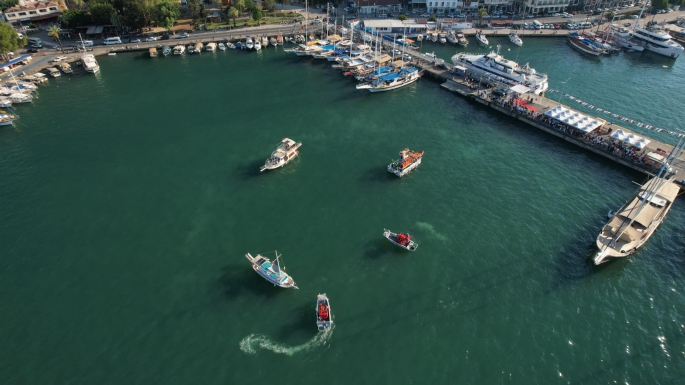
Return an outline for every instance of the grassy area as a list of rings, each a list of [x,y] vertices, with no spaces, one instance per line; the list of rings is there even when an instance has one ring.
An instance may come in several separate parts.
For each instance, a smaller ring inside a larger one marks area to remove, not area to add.
[[[266,17],[260,20],[259,25],[272,24],[278,24],[284,22],[288,23],[292,20],[297,19],[292,17]],[[233,27],[233,20],[223,22],[219,23],[210,23],[206,24],[206,29],[209,30],[221,29],[225,29],[229,27]],[[236,27],[249,26],[256,26],[257,22],[250,18],[243,18],[241,19],[236,19]]]

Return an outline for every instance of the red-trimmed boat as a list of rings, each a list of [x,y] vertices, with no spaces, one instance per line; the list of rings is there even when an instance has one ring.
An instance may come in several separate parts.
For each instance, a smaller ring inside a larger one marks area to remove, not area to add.
[[[323,331],[326,329],[331,327],[332,323],[332,317],[331,312],[330,303],[325,292],[324,294],[318,294],[317,299],[317,326],[319,331]]]
[[[413,236],[408,233],[402,233],[396,234],[389,230],[385,229],[383,235],[391,242],[396,245],[406,250],[410,251],[414,251],[418,248],[418,244],[411,240]]]

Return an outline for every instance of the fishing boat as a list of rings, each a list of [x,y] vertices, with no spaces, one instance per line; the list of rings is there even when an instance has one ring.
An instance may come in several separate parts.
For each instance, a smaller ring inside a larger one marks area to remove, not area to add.
[[[100,70],[98,62],[96,60],[94,55],[90,54],[86,54],[81,57],[81,60],[83,64],[83,66],[86,72],[92,73],[96,73]]]
[[[632,254],[645,244],[665,218],[672,207],[673,203],[679,192],[680,186],[675,182],[674,177],[671,173],[671,164],[679,158],[685,145],[685,139],[681,139],[677,146],[673,149],[660,168],[658,174],[640,187],[635,197],[614,213],[610,213],[610,218],[608,222],[599,232],[596,243],[599,250],[594,258],[594,264],[599,265],[612,259],[624,257]]]
[[[399,177],[403,177],[415,169],[421,164],[422,158],[424,151],[418,152],[413,152],[406,148],[399,153],[400,157],[398,160],[394,161],[388,165],[387,170],[391,173],[395,174]]]
[[[269,41],[269,39],[265,36],[264,35],[261,39],[261,46],[264,48],[268,47]]]
[[[33,99],[32,95],[20,93],[13,93],[15,94],[10,94],[8,98],[13,104],[30,103],[31,103]]]
[[[601,48],[594,40],[584,36],[580,35],[574,31],[573,33],[569,34],[569,41],[573,47],[583,52],[594,56],[598,56],[602,54],[606,53],[605,49]]]
[[[222,42],[221,41],[218,45],[218,49],[221,51],[225,51],[227,49],[226,45]]]
[[[254,50],[257,50],[255,51],[261,50],[262,46],[262,45],[258,39],[255,39],[254,44]]]
[[[482,33],[482,31],[477,31],[476,35],[475,35],[477,42],[481,45],[485,46],[489,45],[489,42],[485,34]]]
[[[55,78],[60,77],[61,75],[60,71],[55,67],[51,67],[47,69],[48,74],[52,77]]]
[[[169,55],[172,51],[170,47],[168,46],[164,46],[162,49],[162,53],[165,57]]]
[[[266,160],[265,165],[260,168],[260,172],[267,170],[271,170],[282,167],[299,155],[298,149],[302,146],[302,142],[296,142],[288,138],[283,138],[276,150],[272,153],[270,158]]]
[[[455,37],[456,35],[457,40],[457,44],[462,46],[465,47],[469,44],[468,40],[464,35],[462,32],[456,32]]]
[[[539,95],[546,91],[549,87],[547,74],[539,73],[534,69],[530,67],[528,63],[522,66],[515,62],[504,58],[499,53],[501,48],[498,44],[496,52],[492,50],[488,55],[476,54],[458,53],[452,57],[453,64],[465,67],[476,76],[483,75],[483,79],[492,79],[497,82],[511,85],[522,84],[531,89],[533,93]]]
[[[153,47],[149,48],[149,54],[151,58],[156,58],[158,55],[157,48]]]
[[[249,50],[251,50],[255,48],[255,45],[250,36],[247,36],[246,39],[244,46]]]
[[[216,50],[217,44],[213,42],[211,42],[207,44],[205,50],[209,52],[214,52]]]
[[[259,254],[254,257],[252,257],[250,253],[246,254],[246,257],[251,264],[255,272],[274,285],[283,288],[291,288],[298,289],[293,279],[285,271],[285,266],[281,267],[280,261],[281,257],[276,250],[276,259],[272,262],[267,258]]]
[[[191,54],[195,53],[195,46],[193,44],[189,44],[186,49],[189,54]]]
[[[413,236],[408,233],[401,233],[397,234],[388,229],[384,229],[383,236],[391,242],[396,245],[406,250],[410,251],[414,251],[418,248],[418,244],[411,240]]]
[[[182,55],[185,53],[186,47],[183,45],[178,45],[174,47],[173,54],[176,55]]]
[[[516,32],[512,31],[509,35],[509,38],[512,43],[520,47],[521,46],[523,45],[522,39],[520,38]]]
[[[316,306],[317,320],[316,324],[319,331],[323,331],[326,329],[331,327],[332,323],[332,317],[330,303],[326,293],[317,295],[317,304]]]
[[[64,74],[69,74],[73,73],[73,69],[71,67],[69,63],[63,62],[58,65],[62,72],[66,73]]]
[[[18,119],[16,115],[9,113],[6,111],[0,111],[0,126],[5,126],[12,125],[14,121]]]
[[[418,70],[415,66],[401,69],[398,71],[381,76],[369,83],[361,83],[356,86],[356,89],[361,90],[367,90],[371,92],[382,92],[394,90],[406,86],[415,82],[422,76],[423,72]]]

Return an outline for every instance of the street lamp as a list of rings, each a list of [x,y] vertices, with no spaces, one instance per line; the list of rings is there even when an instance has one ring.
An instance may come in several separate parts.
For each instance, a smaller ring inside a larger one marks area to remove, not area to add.
[[[560,100],[562,96],[564,93],[565,88],[566,84],[571,78],[570,76],[566,81],[560,83],[564,84],[563,85],[561,95],[560,93],[558,101],[560,104]]]

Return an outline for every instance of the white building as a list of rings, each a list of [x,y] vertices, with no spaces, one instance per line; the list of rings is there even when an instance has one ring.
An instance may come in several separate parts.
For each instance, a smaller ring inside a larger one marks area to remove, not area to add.
[[[569,5],[573,0],[523,0],[524,9],[527,14],[550,13],[561,12],[565,11]]]
[[[31,22],[46,21],[54,18],[56,20],[61,13],[57,3],[53,2],[26,2],[25,5],[21,5],[5,9],[3,12],[8,23]]]
[[[473,1],[469,0],[460,0],[462,1],[450,0],[445,1],[441,0],[437,1],[429,0],[412,0],[412,9],[426,10],[429,14],[443,15],[443,14],[468,11],[474,11],[480,8],[485,8],[489,10],[502,9],[510,9],[515,0],[477,0]]]
[[[390,36],[393,35],[404,35],[408,37],[415,37],[421,34],[425,34],[428,29],[435,29],[435,22],[418,22],[414,20],[407,20],[403,21],[391,19],[384,19],[382,20],[365,20],[361,21],[361,28],[366,31],[372,33],[378,32],[378,33]]]
[[[360,14],[372,15],[387,14],[401,11],[401,0],[358,0],[354,3],[356,4]]]

